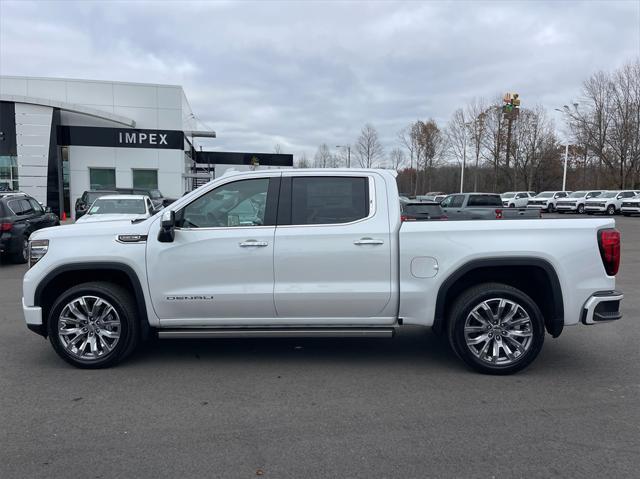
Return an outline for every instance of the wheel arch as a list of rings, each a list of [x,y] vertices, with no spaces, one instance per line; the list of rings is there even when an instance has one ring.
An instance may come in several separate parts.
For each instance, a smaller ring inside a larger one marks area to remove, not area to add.
[[[562,332],[564,325],[564,308],[562,291],[560,281],[553,265],[545,259],[534,257],[519,257],[515,258],[492,258],[473,260],[463,265],[453,272],[441,285],[437,294],[433,328],[437,333],[441,333],[445,328],[449,311],[454,300],[458,295],[473,285],[483,282],[500,282],[518,288],[530,296],[541,310],[544,316],[546,330],[554,337],[558,337]],[[545,301],[549,296],[553,301]]]
[[[143,339],[147,337],[150,330],[145,299],[141,282],[136,272],[127,264],[115,262],[86,262],[88,263],[62,265],[54,269],[46,275],[36,288],[34,296],[34,305],[42,308],[43,322],[47,320],[51,307],[61,293],[73,286],[87,282],[96,281],[105,281],[117,284],[132,292],[136,306]],[[43,328],[45,337],[47,328]]]

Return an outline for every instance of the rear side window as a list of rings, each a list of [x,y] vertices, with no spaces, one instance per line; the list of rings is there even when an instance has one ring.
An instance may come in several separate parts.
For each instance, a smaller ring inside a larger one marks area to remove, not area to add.
[[[472,207],[501,207],[502,203],[501,198],[497,195],[470,195],[467,206]]]
[[[23,212],[24,208],[21,199],[16,199],[8,201],[8,206],[12,212],[16,215],[21,215]]]
[[[442,215],[442,208],[438,205],[420,205],[410,204],[405,206],[404,211],[408,214],[424,214],[433,216],[437,216]]]
[[[335,224],[346,223],[365,218],[369,215],[369,190],[367,177],[294,177],[292,180],[291,225],[322,224]]]

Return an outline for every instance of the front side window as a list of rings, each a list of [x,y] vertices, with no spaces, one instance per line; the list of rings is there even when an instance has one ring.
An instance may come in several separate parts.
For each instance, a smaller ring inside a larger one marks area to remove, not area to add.
[[[105,168],[89,168],[90,180],[90,189],[115,189],[116,184],[115,173],[115,169]]]
[[[249,226],[263,226],[265,218],[266,204],[269,182],[268,178],[243,180],[225,184],[206,193],[195,200],[176,213],[176,226],[183,228],[203,228]]]
[[[36,213],[40,214],[44,213],[44,211],[42,207],[36,200],[31,198],[28,201],[31,206]]]
[[[324,224],[338,224],[352,222],[369,216],[369,190],[367,177],[294,177],[292,181],[291,218],[291,225]]]

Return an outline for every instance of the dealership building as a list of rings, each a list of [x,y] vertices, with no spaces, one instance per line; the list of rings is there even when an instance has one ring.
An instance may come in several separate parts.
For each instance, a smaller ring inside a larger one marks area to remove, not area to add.
[[[0,76],[0,188],[25,192],[59,213],[72,214],[73,205],[85,190],[123,188],[159,189],[165,197],[176,198],[230,167],[244,168],[292,166],[292,155],[281,155],[239,152],[214,152],[200,151],[193,147],[194,137],[216,137],[215,131],[198,129],[196,118],[181,86],[66,79]]]

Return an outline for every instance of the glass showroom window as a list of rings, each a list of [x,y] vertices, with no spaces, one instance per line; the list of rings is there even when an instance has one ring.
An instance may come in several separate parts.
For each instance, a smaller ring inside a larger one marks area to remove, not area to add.
[[[18,182],[18,175],[17,158],[14,156],[0,156],[0,191],[18,191],[19,187]]]
[[[158,174],[157,170],[145,169],[132,169],[133,177],[133,189],[140,189],[149,190],[158,189]]]
[[[103,168],[89,168],[90,178],[90,189],[115,189],[116,185],[115,174],[115,169]]]

